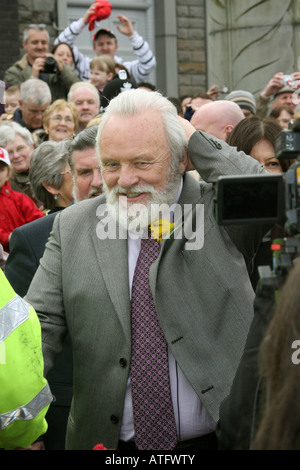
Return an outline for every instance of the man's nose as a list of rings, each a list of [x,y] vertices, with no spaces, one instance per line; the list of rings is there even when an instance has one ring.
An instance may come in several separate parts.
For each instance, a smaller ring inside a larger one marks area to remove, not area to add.
[[[128,188],[136,184],[138,184],[139,180],[139,179],[135,172],[133,168],[129,168],[125,166],[121,167],[119,175],[118,182],[118,183],[121,187],[126,188]]]
[[[99,188],[101,187],[103,182],[101,173],[99,169],[95,169],[93,173],[93,178],[91,184],[91,186],[95,188]]]

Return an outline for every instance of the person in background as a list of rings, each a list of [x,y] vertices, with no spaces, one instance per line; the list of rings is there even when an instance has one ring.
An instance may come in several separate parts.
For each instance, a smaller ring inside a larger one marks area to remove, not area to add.
[[[146,90],[149,91],[156,91],[156,86],[153,84],[149,82],[141,82],[137,84],[137,88],[141,88]]]
[[[12,121],[4,123],[0,127],[0,146],[6,149],[9,155],[12,169],[12,173],[10,177],[10,183],[11,187],[14,191],[18,191],[24,193],[34,201],[37,207],[41,208],[41,203],[34,198],[31,191],[29,179],[29,171],[31,155],[34,149],[34,145],[32,135],[29,130]]]
[[[94,58],[90,63],[90,77],[89,82],[93,84],[97,88],[100,93],[100,96],[106,84],[112,80],[116,73],[114,60],[108,55],[102,55]]]
[[[28,129],[31,132],[42,127],[43,114],[50,104],[52,99],[49,86],[41,80],[33,78],[35,79],[30,79],[22,83],[20,87],[20,97],[19,106],[13,116],[13,121]]]
[[[76,132],[83,130],[92,119],[99,114],[100,108],[100,98],[99,93],[96,87],[90,83],[86,82],[78,82],[71,87],[68,96],[68,102],[72,102],[74,104],[77,111],[78,120],[78,124]]]
[[[137,83],[144,81],[149,74],[156,66],[156,59],[149,47],[148,43],[135,31],[131,22],[128,18],[122,15],[117,15],[121,25],[117,25],[118,31],[129,38],[133,51],[137,58],[131,61],[123,61],[122,58],[117,56],[118,46],[117,39],[114,33],[108,29],[104,28],[97,31],[93,37],[93,52],[97,55],[110,55],[116,63],[123,64],[128,71],[132,79]],[[78,48],[73,44],[78,36],[86,27],[89,23],[89,16],[93,14],[95,5],[93,3],[86,11],[82,18],[73,22],[56,38],[54,43],[67,42],[73,49],[75,60],[77,67],[80,72],[80,79],[83,81],[90,79],[90,63],[92,59],[80,52]]]
[[[75,58],[74,55],[73,50],[69,44],[65,43],[61,42],[63,43],[58,43],[53,47],[52,52],[53,55],[56,60],[60,60],[70,67],[74,68],[75,72],[76,72]]]
[[[269,115],[271,110],[281,105],[285,104],[291,107],[294,111],[298,103],[298,93],[296,101],[293,99],[293,95],[296,91],[299,83],[300,83],[300,72],[293,72],[288,80],[286,80],[286,76],[282,72],[278,72],[272,77],[258,96],[256,102],[257,114],[262,117],[265,117]]]
[[[285,160],[276,158],[275,149],[276,140],[280,134],[281,128],[279,124],[272,118],[262,118],[259,116],[250,116],[236,125],[232,132],[228,135],[227,142],[230,145],[236,147],[239,151],[243,151],[260,162],[269,173],[281,173],[287,170],[289,163]]]
[[[78,120],[77,111],[74,103],[60,99],[53,102],[46,110],[43,116],[43,129],[40,129],[32,133],[33,140],[36,147],[45,141],[55,141],[57,142],[65,139],[75,137],[75,131],[78,126]]]
[[[192,97],[191,95],[183,95],[179,97],[179,101],[180,100],[183,112],[183,117],[184,115],[186,110],[186,106],[190,104]]]
[[[230,93],[223,98],[227,100],[234,102],[239,105],[243,112],[245,117],[247,117],[251,115],[256,115],[256,100],[253,94],[247,91],[241,90],[235,90]]]
[[[19,108],[20,94],[20,85],[14,85],[7,88],[4,93],[4,112],[0,117],[0,121],[3,120],[12,120],[15,111]]]
[[[49,34],[44,24],[31,24],[24,29],[22,45],[26,53],[22,58],[6,70],[4,74],[4,82],[10,85],[15,85],[20,84],[31,78],[40,79],[49,84],[53,101],[60,98],[66,99],[70,86],[77,81],[79,81],[78,77],[70,67],[60,60],[55,60],[53,56],[49,51]]]
[[[289,126],[293,123],[294,119],[294,112],[292,108],[288,105],[281,105],[271,110],[269,117],[276,119],[276,120],[282,129],[289,129]]]
[[[184,114],[184,118],[190,121],[192,117],[196,110],[197,110],[202,106],[213,101],[212,97],[210,96],[206,93],[198,93],[194,95],[193,95],[190,101],[186,106]]]
[[[60,210],[70,205],[73,200],[73,182],[72,173],[68,162],[69,150],[71,139],[67,139],[59,142],[50,141],[40,144],[38,148],[33,151],[30,164],[29,178],[33,194],[43,205],[44,210],[48,213]]]
[[[44,213],[36,207],[33,201],[26,195],[20,192],[12,190],[9,181],[11,170],[11,165],[8,153],[5,149],[0,147],[0,221],[0,242],[6,252],[9,252],[9,241],[12,233],[15,228],[44,216]]]
[[[197,129],[217,137],[225,141],[237,124],[244,119],[244,115],[241,109],[237,104],[230,101],[222,100],[215,101],[211,101],[206,104],[204,104],[198,109],[193,114],[190,121],[193,126]]]

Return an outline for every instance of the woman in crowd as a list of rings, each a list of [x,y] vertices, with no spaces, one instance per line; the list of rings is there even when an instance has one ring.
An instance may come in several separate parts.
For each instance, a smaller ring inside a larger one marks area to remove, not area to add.
[[[17,123],[10,121],[11,122],[6,122],[0,125],[0,147],[5,148],[9,155],[12,171],[9,182],[12,190],[22,192],[32,199],[33,199],[37,207],[41,208],[41,204],[33,197],[29,180],[29,171],[31,155],[34,149],[33,139],[31,134],[28,130]]]
[[[280,173],[285,172],[288,166],[286,160],[278,160],[276,157],[276,152],[275,148],[276,140],[280,134],[281,130],[280,125],[271,118],[262,118],[258,116],[251,116],[241,121],[236,125],[227,138],[227,143],[232,146],[237,148],[237,150],[242,151],[259,161],[269,173]]]
[[[36,147],[45,141],[55,141],[57,142],[65,139],[74,137],[78,121],[77,111],[74,104],[61,99],[60,99],[53,102],[46,110],[43,117],[43,129],[40,129],[33,132],[32,136]]]
[[[76,64],[73,50],[71,46],[65,42],[60,42],[54,46],[52,50],[52,54],[53,54],[55,59],[58,61],[60,60],[73,69],[77,76],[80,77],[80,73],[78,69]]]
[[[45,210],[51,212],[60,210],[68,206],[73,200],[73,180],[71,170],[68,161],[68,151],[71,140],[70,138],[60,142],[51,141],[42,143],[32,154],[29,177],[33,193],[43,204]]]

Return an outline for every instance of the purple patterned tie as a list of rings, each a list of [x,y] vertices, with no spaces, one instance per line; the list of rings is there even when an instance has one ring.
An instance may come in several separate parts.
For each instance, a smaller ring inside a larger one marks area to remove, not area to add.
[[[167,345],[162,331],[159,324],[149,282],[149,273],[150,267],[157,257],[160,250],[159,241],[149,238],[141,240],[141,249],[134,275],[132,289],[131,314],[132,330],[131,367],[131,381],[136,447],[140,450],[169,450],[175,448],[177,441],[177,435],[170,388],[168,360]]]

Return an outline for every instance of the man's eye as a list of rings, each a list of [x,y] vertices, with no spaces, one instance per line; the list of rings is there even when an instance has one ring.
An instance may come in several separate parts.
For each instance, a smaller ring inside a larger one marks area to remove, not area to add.
[[[137,165],[139,167],[145,168],[146,167],[151,164],[148,162],[137,162],[136,166]]]

